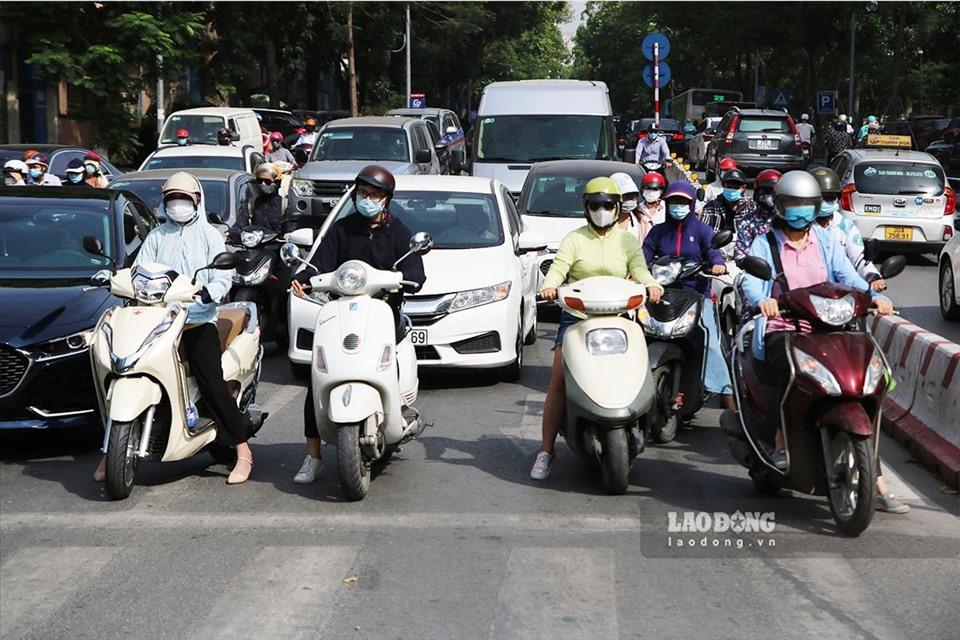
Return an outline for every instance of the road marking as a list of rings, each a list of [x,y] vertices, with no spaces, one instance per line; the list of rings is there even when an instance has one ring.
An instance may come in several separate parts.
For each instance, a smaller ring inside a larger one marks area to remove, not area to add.
[[[25,637],[39,624],[49,619],[76,593],[86,588],[120,549],[110,547],[25,547],[20,549],[0,567],[0,639]]]
[[[551,548],[514,548],[509,557],[506,577],[499,592],[496,611],[489,635],[492,640],[589,640],[618,637],[617,604],[615,589],[616,571],[613,549]]]
[[[299,385],[284,385],[275,393],[271,393],[269,400],[263,405],[262,410],[274,414],[278,413],[295,400],[305,395],[306,389]]]
[[[199,640],[211,640],[243,638],[282,638],[292,640],[322,638],[322,630],[333,612],[332,602],[339,589],[346,589],[344,581],[358,553],[358,547],[295,546],[291,547],[270,546],[260,551],[213,607],[208,616],[192,636]]]
[[[542,413],[545,397],[544,393],[532,393],[527,395],[523,403],[523,413],[519,427],[506,427],[500,428],[501,433],[507,436],[513,444],[517,446],[523,453],[532,455],[539,449],[541,442],[541,433]]]

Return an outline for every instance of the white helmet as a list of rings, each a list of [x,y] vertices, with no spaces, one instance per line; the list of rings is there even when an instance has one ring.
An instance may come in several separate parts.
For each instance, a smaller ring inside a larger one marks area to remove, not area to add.
[[[609,176],[616,184],[622,196],[632,193],[639,193],[639,190],[635,181],[630,175],[624,172],[617,172]]]
[[[847,118],[848,119],[846,114],[840,114],[839,119],[839,120],[843,122],[847,122]]]
[[[803,113],[801,116],[801,120],[804,121],[805,121],[809,120],[809,116],[807,113]]]
[[[166,181],[162,188],[162,197],[163,209],[169,219],[182,224],[186,224],[196,218],[202,195],[202,187],[198,179],[190,173],[181,171],[174,174]],[[185,200],[190,202],[184,203]]]

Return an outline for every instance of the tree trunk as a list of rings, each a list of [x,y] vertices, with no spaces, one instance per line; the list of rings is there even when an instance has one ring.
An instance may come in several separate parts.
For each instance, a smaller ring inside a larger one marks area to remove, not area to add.
[[[348,9],[348,63],[349,67],[348,71],[349,83],[350,107],[351,117],[358,117],[357,81],[355,63],[355,53],[353,27],[353,8],[351,3]]]
[[[265,45],[265,69],[268,87],[270,106],[276,108],[279,104],[279,85],[277,61],[276,50],[276,44],[271,34],[264,37]]]

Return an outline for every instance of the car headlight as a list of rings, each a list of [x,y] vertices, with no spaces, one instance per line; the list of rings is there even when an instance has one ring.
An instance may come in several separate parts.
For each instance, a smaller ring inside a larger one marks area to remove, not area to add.
[[[232,276],[233,283],[244,285],[257,285],[262,283],[266,280],[270,273],[270,268],[271,262],[267,259],[263,264],[248,275],[241,274],[235,271]]]
[[[172,284],[172,279],[165,274],[157,274],[139,270],[139,267],[132,279],[132,285],[135,299],[140,302],[147,304],[153,304],[162,301],[166,293]]]
[[[651,273],[654,279],[661,285],[666,286],[673,283],[679,275],[682,265],[678,260],[667,264],[654,264],[651,268]]]
[[[450,313],[491,303],[506,299],[509,295],[511,288],[511,283],[509,281],[490,286],[461,292],[456,294],[446,311]]]
[[[794,346],[793,350],[798,369],[798,373],[804,374],[814,379],[828,395],[832,395],[837,396],[841,395],[841,390],[837,381],[831,372],[825,367],[814,357],[799,349]]]
[[[295,178],[291,180],[291,186],[297,195],[303,197],[311,197],[315,195],[313,182],[310,180]]]
[[[262,242],[264,235],[263,230],[254,230],[252,231],[241,231],[240,237],[242,245],[249,248],[255,247]]]
[[[596,329],[586,332],[586,344],[588,352],[593,355],[613,355],[622,354],[626,352],[628,344],[626,332],[621,329]]]
[[[879,385],[885,378],[886,365],[882,356],[879,351],[875,349],[868,366],[863,387],[863,394],[866,395],[874,393]]]
[[[180,307],[171,307],[160,323],[154,327],[146,337],[137,351],[132,354],[125,357],[119,357],[111,353],[112,367],[115,373],[123,373],[135,366],[140,359],[148,352],[153,345],[171,326],[182,310]],[[108,341],[112,343],[112,330],[109,325],[103,324],[102,329],[108,337]]]
[[[348,261],[338,268],[335,274],[335,279],[338,286],[344,293],[352,294],[361,290],[366,283],[367,276],[366,269],[359,263],[352,261]]]
[[[86,352],[91,343],[94,332],[93,329],[72,334],[61,338],[53,339],[28,348],[27,351],[39,362],[57,359]]]
[[[836,299],[828,298],[812,295],[809,298],[815,309],[819,319],[828,324],[839,326],[845,325],[853,319],[856,305],[855,300],[852,294],[848,294],[840,298]]]

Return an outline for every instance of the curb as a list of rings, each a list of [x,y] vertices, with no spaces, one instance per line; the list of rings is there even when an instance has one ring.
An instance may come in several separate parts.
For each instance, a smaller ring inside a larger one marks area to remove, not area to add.
[[[891,401],[885,400],[881,419],[882,429],[907,448],[923,464],[938,473],[941,479],[950,487],[956,490],[960,484],[960,449],[955,447],[901,407]]]

